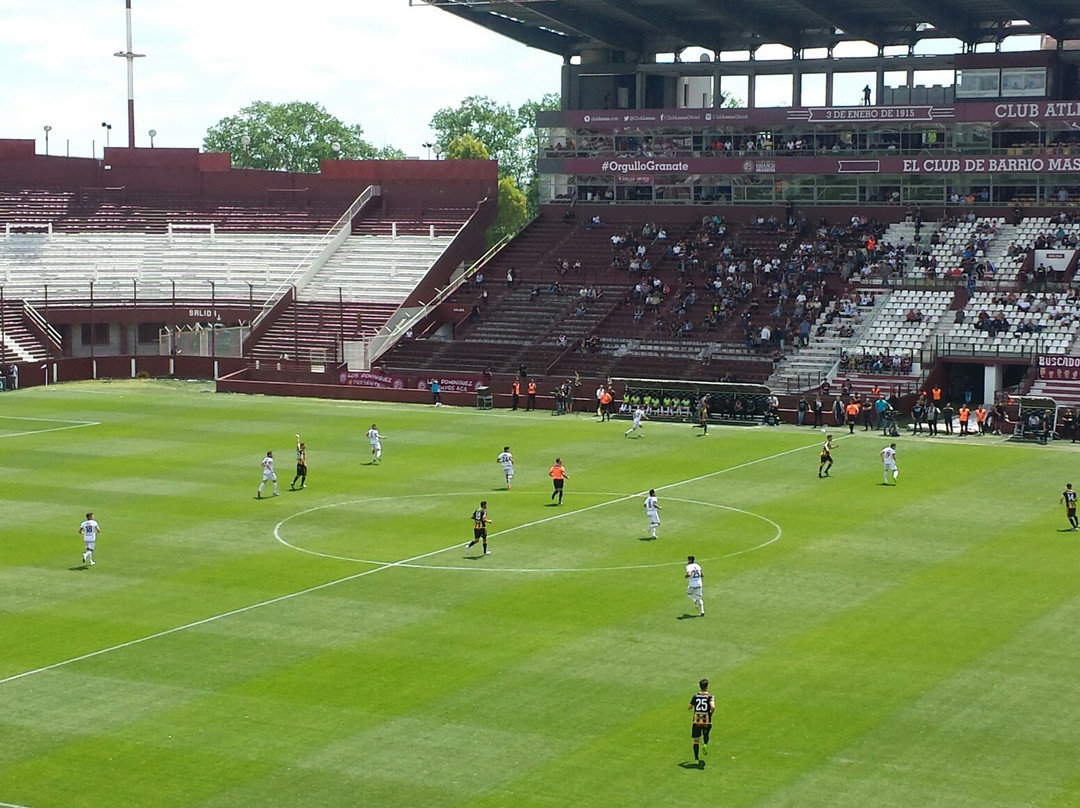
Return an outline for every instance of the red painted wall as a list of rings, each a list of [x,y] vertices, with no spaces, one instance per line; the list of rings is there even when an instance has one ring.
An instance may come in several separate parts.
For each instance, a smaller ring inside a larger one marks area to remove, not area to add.
[[[127,194],[163,194],[192,197],[247,199],[256,204],[266,204],[269,190],[302,189],[301,203],[335,203],[351,201],[371,183],[383,186],[384,209],[404,212],[440,208],[474,208],[482,199],[497,196],[497,163],[493,161],[324,161],[320,173],[300,173],[232,168],[230,155],[201,153],[198,149],[106,148],[102,160],[36,155],[34,140],[0,140],[0,184],[10,187],[79,191],[86,188],[123,187]]]

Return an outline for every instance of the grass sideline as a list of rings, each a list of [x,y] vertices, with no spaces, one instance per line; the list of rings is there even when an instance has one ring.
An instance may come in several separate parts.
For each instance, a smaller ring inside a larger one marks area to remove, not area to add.
[[[33,808],[319,806],[577,806],[680,807],[691,801],[727,806],[866,808],[1080,805],[1080,688],[1076,688],[1080,539],[1068,527],[1057,497],[1077,466],[1071,446],[1016,446],[989,439],[898,439],[899,485],[881,487],[880,434],[838,435],[832,478],[816,478],[819,433],[806,428],[711,428],[707,439],[687,425],[645,422],[644,438],[624,438],[628,423],[549,414],[216,395],[203,383],[130,381],[35,388],[0,396],[3,528],[0,538],[0,804]],[[706,769],[692,768],[687,703],[702,675],[709,678],[719,707]],[[704,566],[707,618],[692,617],[681,568],[691,552]],[[102,523],[96,568],[82,569],[77,527],[87,509]],[[464,552],[478,500],[489,502],[492,556]],[[261,460],[274,449],[282,496],[256,501]],[[309,445],[309,488],[290,492],[295,432]],[[551,505],[547,469],[559,455],[570,473],[563,506]],[[654,486],[663,505],[660,538],[650,542],[641,497]],[[383,464],[372,467],[364,432],[375,421],[385,436]],[[496,454],[509,443],[518,465],[513,489],[506,492]]]

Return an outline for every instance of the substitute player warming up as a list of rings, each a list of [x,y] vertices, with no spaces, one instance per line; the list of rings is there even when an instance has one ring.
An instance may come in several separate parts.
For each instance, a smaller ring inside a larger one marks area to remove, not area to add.
[[[715,699],[708,689],[709,683],[708,679],[701,679],[699,683],[699,691],[692,696],[688,708],[693,712],[692,735],[693,753],[695,761],[705,765],[700,756],[707,756],[713,714],[715,710]]]
[[[93,558],[97,538],[100,532],[99,524],[94,518],[92,512],[88,512],[85,519],[81,524],[79,528],[79,532],[82,537],[84,545],[84,551],[82,558],[83,563],[92,566],[96,564]]]
[[[472,517],[474,524],[474,537],[470,542],[466,544],[465,549],[468,550],[481,541],[484,555],[489,555],[487,531],[487,526],[491,521],[487,516],[487,501],[481,501],[478,508],[473,512]]]

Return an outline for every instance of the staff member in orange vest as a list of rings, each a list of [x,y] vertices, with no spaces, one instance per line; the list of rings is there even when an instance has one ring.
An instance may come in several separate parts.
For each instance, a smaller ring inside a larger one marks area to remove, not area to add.
[[[968,426],[970,415],[970,411],[966,403],[961,405],[958,412],[959,428],[959,434],[962,436],[968,434]]]
[[[860,410],[860,405],[857,399],[853,398],[846,407],[846,414],[847,424],[849,427],[849,434],[853,434]]]
[[[527,400],[526,411],[534,410],[536,407],[536,381],[530,380],[527,386]]]
[[[519,401],[521,388],[520,381],[516,378],[512,384],[512,410],[516,411],[519,407]]]
[[[934,403],[940,408],[942,397],[942,389],[940,386],[936,386],[931,389],[931,396]]]
[[[977,432],[980,434],[986,434],[986,423],[987,411],[981,403],[976,410],[975,413],[977,425]]]
[[[604,421],[610,421],[613,398],[611,391],[607,389],[605,389],[600,398],[601,420]]]

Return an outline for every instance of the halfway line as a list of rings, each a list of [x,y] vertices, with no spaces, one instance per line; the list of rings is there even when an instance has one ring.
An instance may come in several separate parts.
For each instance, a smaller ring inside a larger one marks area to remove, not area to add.
[[[209,624],[225,618],[296,598],[395,567],[403,567],[417,561],[460,547],[460,541],[452,545],[395,562],[388,562],[370,569],[260,602],[252,604],[101,649],[0,679],[1,685],[137,645],[186,630]],[[656,490],[664,490],[744,468],[811,448],[817,443],[806,445],[663,486]],[[568,511],[545,518],[531,524],[541,523],[631,499],[641,495],[635,493],[573,511]],[[499,531],[502,535],[531,525],[524,524]],[[12,808],[1,803],[0,808]],[[25,808],[20,805],[13,808]]]

